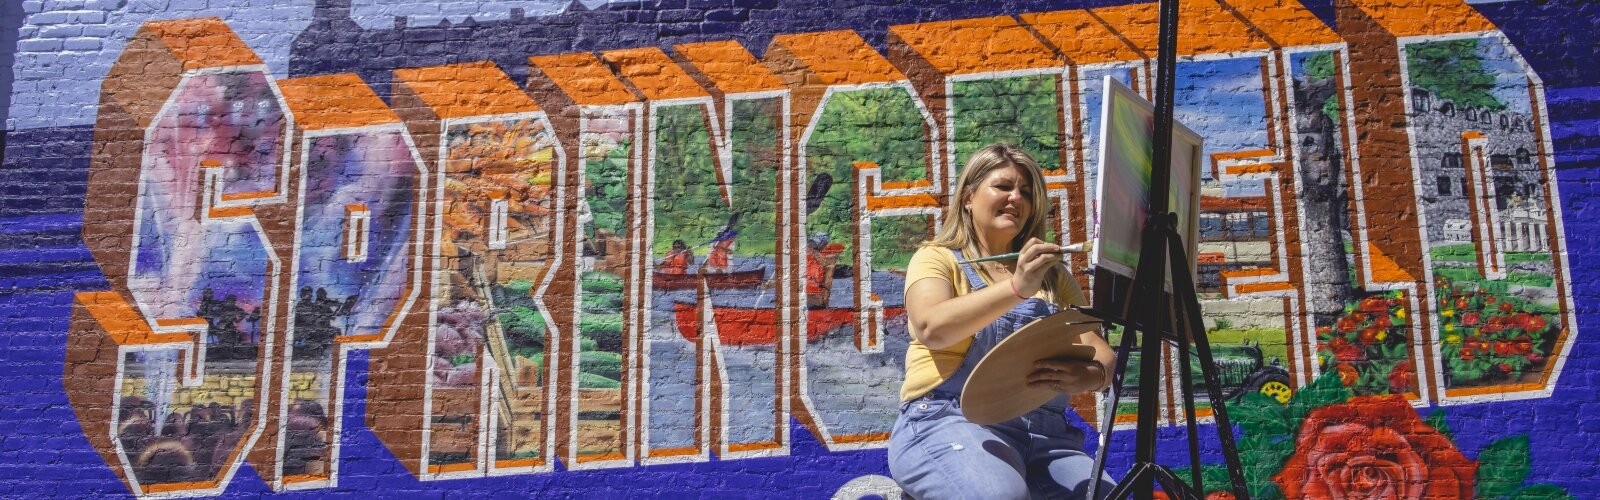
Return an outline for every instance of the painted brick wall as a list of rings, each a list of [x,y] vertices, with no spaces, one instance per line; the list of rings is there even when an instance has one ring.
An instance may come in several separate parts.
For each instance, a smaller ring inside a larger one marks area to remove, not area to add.
[[[544,497],[899,497],[885,463],[908,341],[903,292],[906,260],[941,217],[965,158],[989,142],[1016,142],[1046,169],[1051,233],[1066,241],[1115,237],[1098,229],[1101,171],[1127,165],[1101,153],[1123,138],[1100,127],[1111,81],[1148,97],[1154,75],[1156,4],[1111,0],[1004,2],[468,2],[23,0],[0,8],[0,113],[5,119],[0,188],[0,496],[517,495]],[[1600,490],[1594,327],[1596,226],[1588,209],[1600,160],[1600,72],[1591,63],[1597,6],[1589,1],[1337,0],[1183,0],[1177,118],[1204,141],[1185,162],[1195,174],[1190,238],[1203,308],[1252,497],[1586,498]],[[1119,478],[1132,462],[1134,408],[1083,395],[1067,418],[1085,430],[1111,410],[1110,469]],[[1181,392],[1157,393],[1162,463],[1187,463]],[[1209,398],[1200,397],[1205,486],[1219,496],[1225,478]]]

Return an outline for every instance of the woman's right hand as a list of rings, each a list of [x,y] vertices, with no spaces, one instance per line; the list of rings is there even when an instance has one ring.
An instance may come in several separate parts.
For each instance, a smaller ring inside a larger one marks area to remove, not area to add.
[[[1031,297],[1044,287],[1044,279],[1050,269],[1058,264],[1062,259],[1059,245],[1043,241],[1037,238],[1031,238],[1024,243],[1017,260],[1015,270],[1011,278],[1014,289],[1020,297]]]

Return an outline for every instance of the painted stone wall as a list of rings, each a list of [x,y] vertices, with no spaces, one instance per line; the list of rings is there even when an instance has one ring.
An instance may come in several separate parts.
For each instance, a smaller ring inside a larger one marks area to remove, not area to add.
[[[508,2],[246,2],[230,8],[179,2],[23,0],[0,9],[5,131],[0,175],[0,423],[0,495],[187,497],[268,493],[413,495],[898,497],[884,459],[908,342],[902,287],[909,255],[936,230],[965,158],[992,141],[1019,143],[1046,169],[1050,233],[1064,242],[1095,238],[1107,80],[1148,96],[1154,80],[1156,4],[1106,1],[850,3]],[[1596,224],[1587,212],[1599,150],[1600,79],[1591,27],[1600,7],[1584,1],[1182,0],[1176,118],[1202,137],[1194,273],[1253,498],[1583,498],[1600,489],[1594,334]],[[1073,410],[1087,422],[1114,411],[1110,469],[1119,477],[1132,462],[1134,406],[1084,394]],[[1159,399],[1163,462],[1185,464],[1183,394],[1169,383]],[[1210,491],[1227,483],[1213,437],[1201,472]],[[1201,395],[1196,419],[1211,437],[1211,402]]]

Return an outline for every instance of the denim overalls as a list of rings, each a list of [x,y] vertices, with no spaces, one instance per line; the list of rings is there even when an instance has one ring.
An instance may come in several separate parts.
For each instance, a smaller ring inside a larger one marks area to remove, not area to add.
[[[889,461],[892,475],[906,492],[919,499],[1083,498],[1093,467],[1093,459],[1082,451],[1084,433],[1066,421],[1067,396],[1061,395],[1019,418],[984,427],[965,420],[959,405],[961,390],[978,362],[1001,340],[1026,324],[1061,310],[1058,306],[1038,298],[1026,299],[976,334],[958,370],[928,394],[904,403],[890,438]],[[987,286],[958,250],[952,250],[974,294]],[[1108,477],[1102,476],[1098,495],[1108,493],[1113,486]]]

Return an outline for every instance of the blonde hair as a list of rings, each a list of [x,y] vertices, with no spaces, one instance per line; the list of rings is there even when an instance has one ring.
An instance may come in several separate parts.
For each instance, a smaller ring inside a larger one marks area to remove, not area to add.
[[[1048,221],[1048,196],[1044,178],[1038,163],[1023,148],[1007,143],[994,143],[974,153],[965,164],[955,186],[955,195],[950,198],[941,228],[933,238],[923,243],[924,246],[938,246],[961,250],[968,259],[981,256],[976,230],[971,215],[965,206],[981,183],[992,172],[1015,164],[1026,176],[1029,189],[1025,194],[1031,209],[1022,229],[1008,246],[1010,251],[1018,251],[1030,237],[1045,240]],[[1058,266],[1047,271],[1043,286],[1055,300],[1055,284],[1063,277]]]

